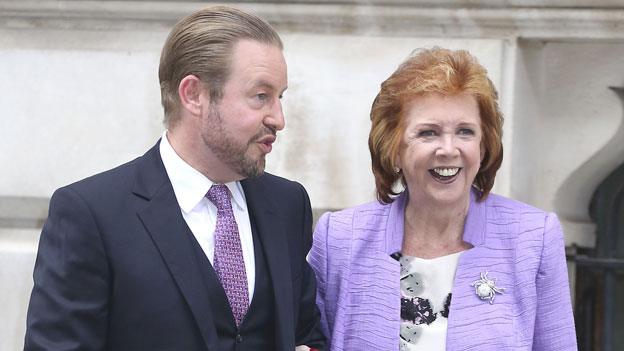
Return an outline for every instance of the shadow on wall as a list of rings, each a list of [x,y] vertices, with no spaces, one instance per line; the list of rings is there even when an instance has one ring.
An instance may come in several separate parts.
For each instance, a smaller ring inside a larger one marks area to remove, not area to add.
[[[558,214],[568,220],[578,222],[590,222],[589,207],[592,196],[599,184],[624,161],[624,122],[621,122],[618,129],[611,139],[595,154],[584,163],[567,178],[557,192],[555,198],[555,209]],[[624,87],[610,87],[618,95],[624,107]],[[621,113],[624,117],[624,108]]]

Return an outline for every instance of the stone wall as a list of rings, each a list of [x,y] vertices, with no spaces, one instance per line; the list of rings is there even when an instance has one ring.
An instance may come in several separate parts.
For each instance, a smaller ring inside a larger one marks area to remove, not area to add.
[[[576,0],[529,1],[459,0],[428,1],[372,0],[321,1],[283,0],[267,4],[242,0],[231,4],[256,13],[271,21],[283,36],[289,71],[289,88],[283,100],[287,125],[268,160],[268,170],[301,182],[308,188],[316,214],[323,208],[342,208],[374,199],[367,144],[370,106],[380,84],[414,48],[433,45],[470,50],[486,67],[499,90],[506,119],[504,130],[505,157],[494,191],[557,213],[564,224],[567,243],[591,247],[595,240],[587,209],[594,187],[624,159],[624,145],[621,103],[607,86],[624,84],[624,7],[616,0],[593,1],[591,8]],[[0,1],[0,159],[0,301],[6,322],[0,329],[0,350],[21,349],[24,329],[24,315],[32,282],[32,271],[40,227],[53,189],[135,158],[153,145],[163,130],[157,75],[158,57],[166,35],[177,19],[208,3],[180,1]]]

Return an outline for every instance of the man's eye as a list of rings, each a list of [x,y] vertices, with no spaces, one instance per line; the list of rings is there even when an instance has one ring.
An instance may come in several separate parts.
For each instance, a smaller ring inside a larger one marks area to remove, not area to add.
[[[256,96],[257,99],[261,101],[264,101],[268,99],[268,94],[264,93],[258,93]]]

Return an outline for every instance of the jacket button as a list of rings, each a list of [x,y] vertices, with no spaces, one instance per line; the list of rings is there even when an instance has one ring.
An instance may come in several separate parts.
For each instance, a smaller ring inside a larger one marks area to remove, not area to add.
[[[241,335],[239,334],[237,334],[235,338],[237,344],[238,343],[242,343],[243,339]]]

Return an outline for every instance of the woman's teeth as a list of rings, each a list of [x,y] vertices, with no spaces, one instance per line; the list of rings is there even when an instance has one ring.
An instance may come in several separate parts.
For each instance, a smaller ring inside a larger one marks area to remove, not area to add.
[[[450,177],[455,175],[458,173],[459,169],[458,167],[453,167],[449,168],[434,168],[433,171],[437,174],[444,177]]]

